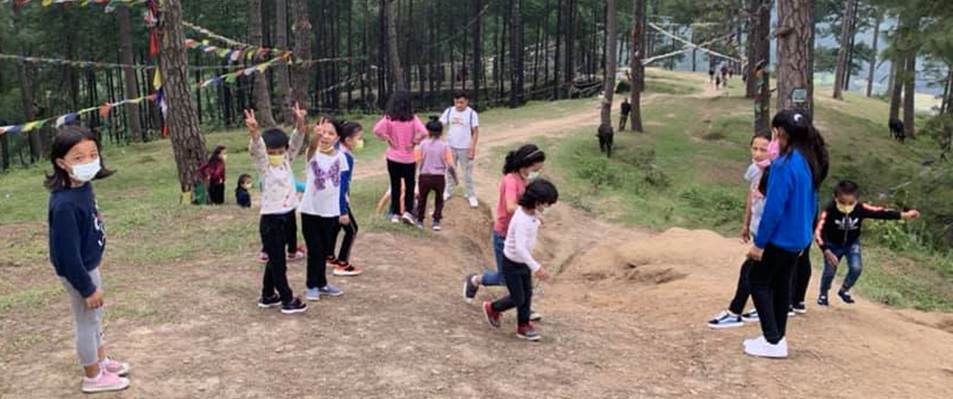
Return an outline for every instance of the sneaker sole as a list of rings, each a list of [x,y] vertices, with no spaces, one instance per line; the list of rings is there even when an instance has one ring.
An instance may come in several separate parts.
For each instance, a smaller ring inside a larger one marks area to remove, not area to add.
[[[802,310],[795,309],[794,312],[795,313],[801,315],[803,315],[807,313],[807,311],[806,309]]]
[[[541,340],[541,337],[539,336],[532,337],[517,333],[516,335],[517,337],[528,341],[535,342]]]
[[[320,296],[337,297],[342,296],[343,294],[343,292],[333,293],[335,294],[329,293],[322,293],[324,292],[320,293]]]
[[[540,322],[543,318],[540,316],[535,316],[537,317],[532,317],[531,316],[530,321],[535,322]]]
[[[284,309],[281,310],[281,313],[285,315],[291,315],[299,313],[302,313],[307,311],[308,307],[306,305],[306,307],[298,309],[294,309],[290,310]]]
[[[707,323],[708,327],[716,330],[732,328],[736,328],[744,326],[744,325],[743,321],[742,323],[728,324],[715,324]]]
[[[126,381],[123,385],[117,386],[106,387],[94,388],[85,388],[85,387],[81,389],[83,393],[96,393],[113,392],[122,391],[126,389],[130,386],[130,382]]]
[[[277,303],[273,304],[267,304],[259,303],[257,304],[258,308],[267,309],[269,309],[282,306],[280,302]]]
[[[306,296],[305,299],[309,301],[319,301],[320,299],[320,295],[316,297]]]
[[[361,272],[341,272],[335,271],[334,270],[333,275],[338,276],[349,276],[347,277],[353,276],[357,276],[363,273]]]
[[[758,318],[742,318],[742,321],[746,323],[760,323],[760,319]]]
[[[417,227],[417,223],[413,220],[409,218],[405,217],[401,217],[400,221],[404,223],[405,224]]]
[[[755,353],[751,352],[746,346],[745,350],[745,354],[746,354],[753,357],[757,357],[771,359],[784,359],[788,357],[788,354],[776,354],[778,355],[772,354]]]

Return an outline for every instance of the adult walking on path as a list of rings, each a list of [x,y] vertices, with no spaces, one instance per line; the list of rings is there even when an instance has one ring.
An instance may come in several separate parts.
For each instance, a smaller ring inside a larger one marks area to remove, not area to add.
[[[452,152],[454,167],[458,170],[462,170],[466,193],[466,197],[471,207],[476,208],[478,204],[473,176],[473,163],[476,156],[476,147],[479,137],[479,114],[469,106],[469,100],[465,91],[459,90],[453,93],[454,105],[446,109],[441,115],[440,120],[448,129],[447,140]],[[457,184],[459,183],[458,179],[448,174],[446,189],[444,196],[445,201],[451,197]]]

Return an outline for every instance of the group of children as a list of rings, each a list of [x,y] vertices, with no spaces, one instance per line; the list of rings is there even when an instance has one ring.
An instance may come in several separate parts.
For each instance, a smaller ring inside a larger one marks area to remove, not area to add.
[[[746,322],[761,323],[763,337],[745,341],[745,352],[754,356],[782,358],[788,355],[785,333],[787,317],[808,312],[804,300],[811,273],[809,245],[813,239],[823,252],[825,264],[817,304],[826,307],[830,305],[828,294],[839,263],[846,256],[849,270],[838,295],[845,304],[855,303],[849,292],[862,272],[860,235],[863,219],[911,220],[920,216],[917,210],[898,211],[885,209],[859,202],[859,186],[848,179],[836,183],[832,199],[817,218],[817,194],[821,183],[827,177],[828,161],[826,145],[806,114],[795,111],[781,111],[772,120],[772,136],[755,135],[750,142],[752,161],[744,176],[748,186],[742,235],[743,242],[753,241],[754,245],[748,258],[742,264],[734,296],[728,308],[707,322],[710,328],[717,329],[740,327]],[[750,296],[756,307],[746,312],[744,308]]]

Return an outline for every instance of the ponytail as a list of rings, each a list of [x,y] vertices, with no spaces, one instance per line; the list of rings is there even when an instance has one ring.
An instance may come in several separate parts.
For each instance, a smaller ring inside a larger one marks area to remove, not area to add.
[[[522,168],[546,161],[545,160],[545,153],[534,144],[527,144],[514,151],[510,151],[506,156],[503,171],[504,175],[517,171]]]
[[[443,123],[439,121],[439,116],[430,116],[428,122],[425,126],[429,133],[431,138],[436,138],[440,137],[443,131]]]
[[[829,155],[824,138],[812,123],[810,115],[802,111],[788,109],[778,112],[772,120],[772,127],[783,130],[789,137],[789,142],[782,155],[786,155],[797,149],[807,161],[811,169],[813,180],[814,190],[819,189],[829,172]]]

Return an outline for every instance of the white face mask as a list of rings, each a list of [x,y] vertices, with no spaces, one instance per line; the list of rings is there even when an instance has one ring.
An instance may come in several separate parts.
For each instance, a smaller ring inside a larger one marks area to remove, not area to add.
[[[73,165],[69,174],[72,179],[83,183],[91,181],[101,170],[101,163],[99,158],[98,158],[88,163]]]
[[[541,176],[541,172],[537,171],[533,172],[530,172],[528,175],[528,180],[535,180],[540,178]]]

